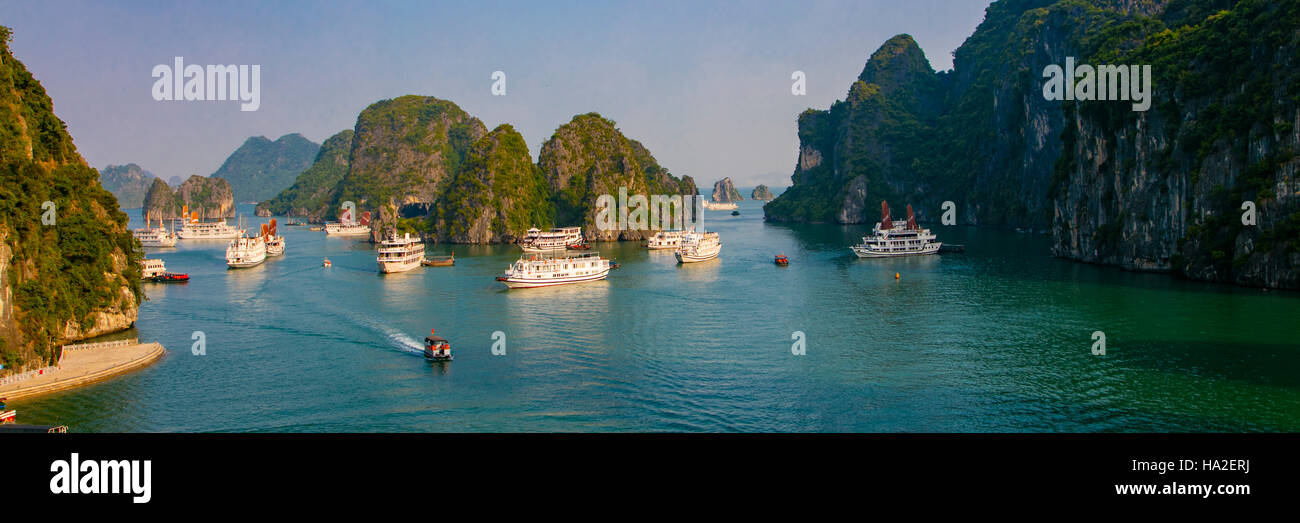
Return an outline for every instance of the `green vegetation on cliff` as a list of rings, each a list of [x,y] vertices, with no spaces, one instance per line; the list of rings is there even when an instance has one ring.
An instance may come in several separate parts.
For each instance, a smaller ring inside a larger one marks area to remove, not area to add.
[[[554,220],[549,188],[531,157],[523,137],[510,125],[502,124],[474,144],[464,164],[443,193],[436,206],[437,237],[456,243],[483,243],[508,241],[520,236],[530,227],[551,224]]]
[[[54,115],[52,102],[41,85],[9,49],[11,30],[0,26],[0,242],[0,297],[10,292],[13,300],[0,300],[0,360],[6,373],[53,362],[57,357],[56,344],[127,327],[134,321],[141,296],[138,245],[126,228],[127,216],[119,210],[117,199],[99,184],[98,173],[81,159],[62,121]],[[44,224],[45,202],[54,203],[54,224]]]
[[[262,201],[270,198],[291,185],[299,174],[309,167],[321,146],[296,133],[283,135],[274,142],[263,136],[250,137],[225,160],[220,168],[209,177],[225,179],[231,186],[236,202]]]
[[[100,170],[100,183],[107,190],[114,194],[122,208],[133,208],[140,207],[153,179],[154,175],[143,169],[139,165],[133,163],[125,165],[110,165]]]
[[[354,130],[346,129],[332,136],[322,144],[312,165],[300,174],[292,185],[273,198],[258,204],[257,209],[258,215],[284,215],[307,216],[311,221],[318,222],[323,221],[336,203],[337,189],[339,183],[348,172]]]

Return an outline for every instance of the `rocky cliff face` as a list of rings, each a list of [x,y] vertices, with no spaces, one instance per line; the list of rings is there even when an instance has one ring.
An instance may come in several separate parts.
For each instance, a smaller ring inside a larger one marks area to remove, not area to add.
[[[769,188],[765,185],[760,184],[753,189],[751,193],[751,199],[761,201],[768,201],[772,200],[776,197],[771,193]]]
[[[1141,270],[1173,271],[1191,278],[1265,287],[1300,289],[1300,157],[1300,104],[1293,94],[1300,91],[1296,52],[1300,47],[1300,5],[1241,2],[1216,16],[1194,20],[1176,33],[1126,35],[1138,44],[1123,52],[1096,52],[1108,62],[1152,63],[1157,95],[1151,111],[1134,112],[1122,107],[1083,103],[1071,103],[1064,112],[1068,127],[1063,137],[1065,149],[1053,181],[1053,253],[1059,256]],[[1253,204],[1254,224],[1245,224],[1242,218]]]
[[[114,195],[123,208],[133,208],[140,207],[153,179],[154,175],[143,169],[139,165],[133,163],[125,165],[110,165],[100,170],[100,184]]]
[[[231,186],[235,200],[239,202],[258,202],[271,198],[291,185],[299,174],[309,167],[321,146],[296,133],[283,135],[274,142],[263,136],[250,137],[224,161],[222,166],[209,177],[225,179]]]
[[[235,217],[235,206],[231,187],[225,179],[192,175],[174,191],[159,179],[155,179],[144,199],[143,206],[144,210],[156,216],[160,216],[164,219],[180,218],[185,205],[192,212],[197,212],[201,218],[210,219]]]
[[[355,132],[351,129],[346,129],[332,136],[322,144],[312,165],[300,174],[292,185],[273,198],[258,204],[256,211],[258,216],[284,215],[302,216],[312,223],[321,223],[334,212],[332,208],[336,205],[338,185],[349,169],[352,140]]]
[[[954,71],[933,73],[909,36],[894,37],[873,54],[845,100],[824,111],[809,110],[798,117],[800,148],[790,189],[764,207],[770,221],[869,223],[880,200],[913,205],[921,221],[938,218],[943,201],[955,202],[959,223],[1051,231],[1056,255],[1141,270],[1172,270],[1188,277],[1292,288],[1296,265],[1287,250],[1295,231],[1291,226],[1289,122],[1293,121],[1295,82],[1289,65],[1297,47],[1292,21],[1295,3],[1213,0],[1159,1],[1001,0],[990,5],[983,23],[954,54]],[[1067,56],[1082,64],[1153,64],[1155,106],[1145,113],[1131,111],[1131,102],[1057,102],[1044,99],[1042,70],[1049,64],[1064,65]],[[1241,215],[1240,205],[1253,196],[1262,213],[1257,228],[1232,231],[1225,217]],[[1264,239],[1265,254],[1252,240]]]
[[[547,225],[553,221],[549,186],[532,160],[523,137],[510,125],[504,123],[475,143],[466,159],[464,166],[452,180],[437,204],[436,235],[440,241],[455,243],[498,243],[515,241],[530,227]]]
[[[648,238],[654,231],[640,230],[597,230],[595,201],[603,194],[618,198],[620,188],[626,188],[628,194],[696,194],[695,182],[687,178],[677,179],[657,164],[641,144],[627,138],[616,128],[615,123],[594,112],[576,116],[569,122],[559,127],[548,141],[543,144],[537,163],[549,185],[555,207],[556,223],[561,226],[580,225],[588,239],[596,241],[637,240]]]
[[[714,184],[711,196],[712,201],[721,203],[742,201],[744,199],[737,190],[729,177],[725,177]]]
[[[0,26],[0,361],[5,368],[1,373],[12,373],[54,362],[59,344],[127,328],[136,320],[140,298],[140,257],[116,198],[101,186],[98,172],[88,166],[77,151],[62,121],[53,113],[52,102],[41,85],[8,48],[11,30]]]
[[[376,210],[386,205],[396,206],[400,211],[409,206],[419,207],[422,215],[436,201],[445,183],[459,170],[472,145],[487,133],[481,121],[467,114],[452,102],[431,97],[409,95],[375,103],[363,110],[358,118],[353,139],[349,170],[339,184],[339,201],[353,201],[359,209]]]

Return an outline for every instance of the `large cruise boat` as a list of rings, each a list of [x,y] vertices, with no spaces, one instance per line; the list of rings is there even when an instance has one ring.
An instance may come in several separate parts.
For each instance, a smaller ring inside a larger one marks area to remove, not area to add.
[[[245,233],[241,228],[233,227],[226,223],[224,218],[219,221],[201,221],[197,212],[190,212],[187,207],[183,207],[182,217],[186,222],[176,234],[181,239],[191,240],[212,239],[234,239]]]
[[[420,266],[424,256],[424,246],[418,237],[413,237],[408,233],[398,238],[396,230],[391,230],[389,235],[383,240],[378,250],[377,262],[380,273],[394,273],[408,271]]]
[[[683,230],[673,230],[669,231],[659,231],[648,239],[646,243],[646,247],[651,250],[668,249],[676,249],[680,246],[683,238],[691,232]]]
[[[177,242],[176,235],[167,230],[163,224],[160,215],[157,229],[151,227],[150,213],[146,212],[145,217],[146,222],[144,228],[137,228],[132,231],[135,238],[140,241],[143,247],[174,247]]]
[[[244,268],[256,266],[264,262],[267,255],[267,246],[263,236],[256,236],[250,237],[242,235],[229,243],[226,252],[226,260],[229,268]]]
[[[496,278],[510,288],[522,288],[541,287],[601,280],[605,279],[611,267],[609,261],[592,252],[574,256],[558,257],[550,257],[532,256],[522,257],[504,271],[504,275]]]
[[[928,229],[923,229],[918,226],[911,206],[907,205],[907,222],[896,224],[891,220],[887,202],[882,201],[882,219],[874,226],[872,235],[863,237],[863,243],[850,248],[860,258],[875,258],[937,254],[942,244],[936,241],[936,236]]]
[[[349,209],[344,209],[339,222],[326,224],[324,230],[327,236],[348,236],[369,235],[371,231],[370,222],[372,214],[368,211],[362,213],[359,222],[354,218]]]
[[[731,202],[713,202],[706,200],[701,202],[702,207],[707,210],[734,210],[738,209],[738,204]]]
[[[679,263],[688,263],[705,261],[713,259],[719,255],[721,247],[720,235],[716,232],[704,232],[690,232],[683,237],[680,247],[675,252],[675,256]]]
[[[285,250],[285,239],[277,233],[277,221],[273,217],[268,223],[261,226],[261,234],[266,244],[267,256],[279,256],[284,254]]]
[[[581,245],[583,241],[581,227],[557,227],[545,232],[535,228],[530,228],[525,237],[518,243],[525,253],[540,253],[562,251],[570,247]]]

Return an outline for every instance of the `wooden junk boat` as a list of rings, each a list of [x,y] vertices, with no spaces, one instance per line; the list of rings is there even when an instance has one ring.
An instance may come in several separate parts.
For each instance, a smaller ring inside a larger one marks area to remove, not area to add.
[[[432,256],[422,259],[421,264],[425,266],[453,266],[455,261],[454,251],[453,250],[450,256]]]
[[[430,335],[425,338],[423,353],[425,358],[434,361],[450,361],[453,359],[448,340],[435,335],[435,331],[431,328]]]

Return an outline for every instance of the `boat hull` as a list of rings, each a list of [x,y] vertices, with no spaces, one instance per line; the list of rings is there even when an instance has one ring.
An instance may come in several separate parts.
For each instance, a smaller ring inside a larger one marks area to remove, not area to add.
[[[379,272],[385,274],[405,272],[409,271],[421,266],[420,260],[418,258],[411,261],[390,261],[378,262],[378,266]]]
[[[250,268],[262,264],[265,260],[265,256],[264,254],[260,257],[255,257],[233,260],[228,260],[227,264],[229,268],[235,269],[242,268]]]
[[[720,245],[719,248],[711,251],[712,252],[688,254],[680,251],[675,252],[675,256],[678,262],[683,264],[701,262],[716,259],[720,253]]]
[[[875,251],[856,246],[849,248],[860,258],[887,258],[913,256],[930,255],[937,254],[941,246],[942,242],[935,242],[935,243],[927,245],[921,249],[912,251],[888,252]]]
[[[498,280],[511,289],[522,288],[532,288],[553,286],[586,282],[607,279],[609,268],[593,274],[574,277],[551,279],[553,278],[527,278],[505,277]]]

